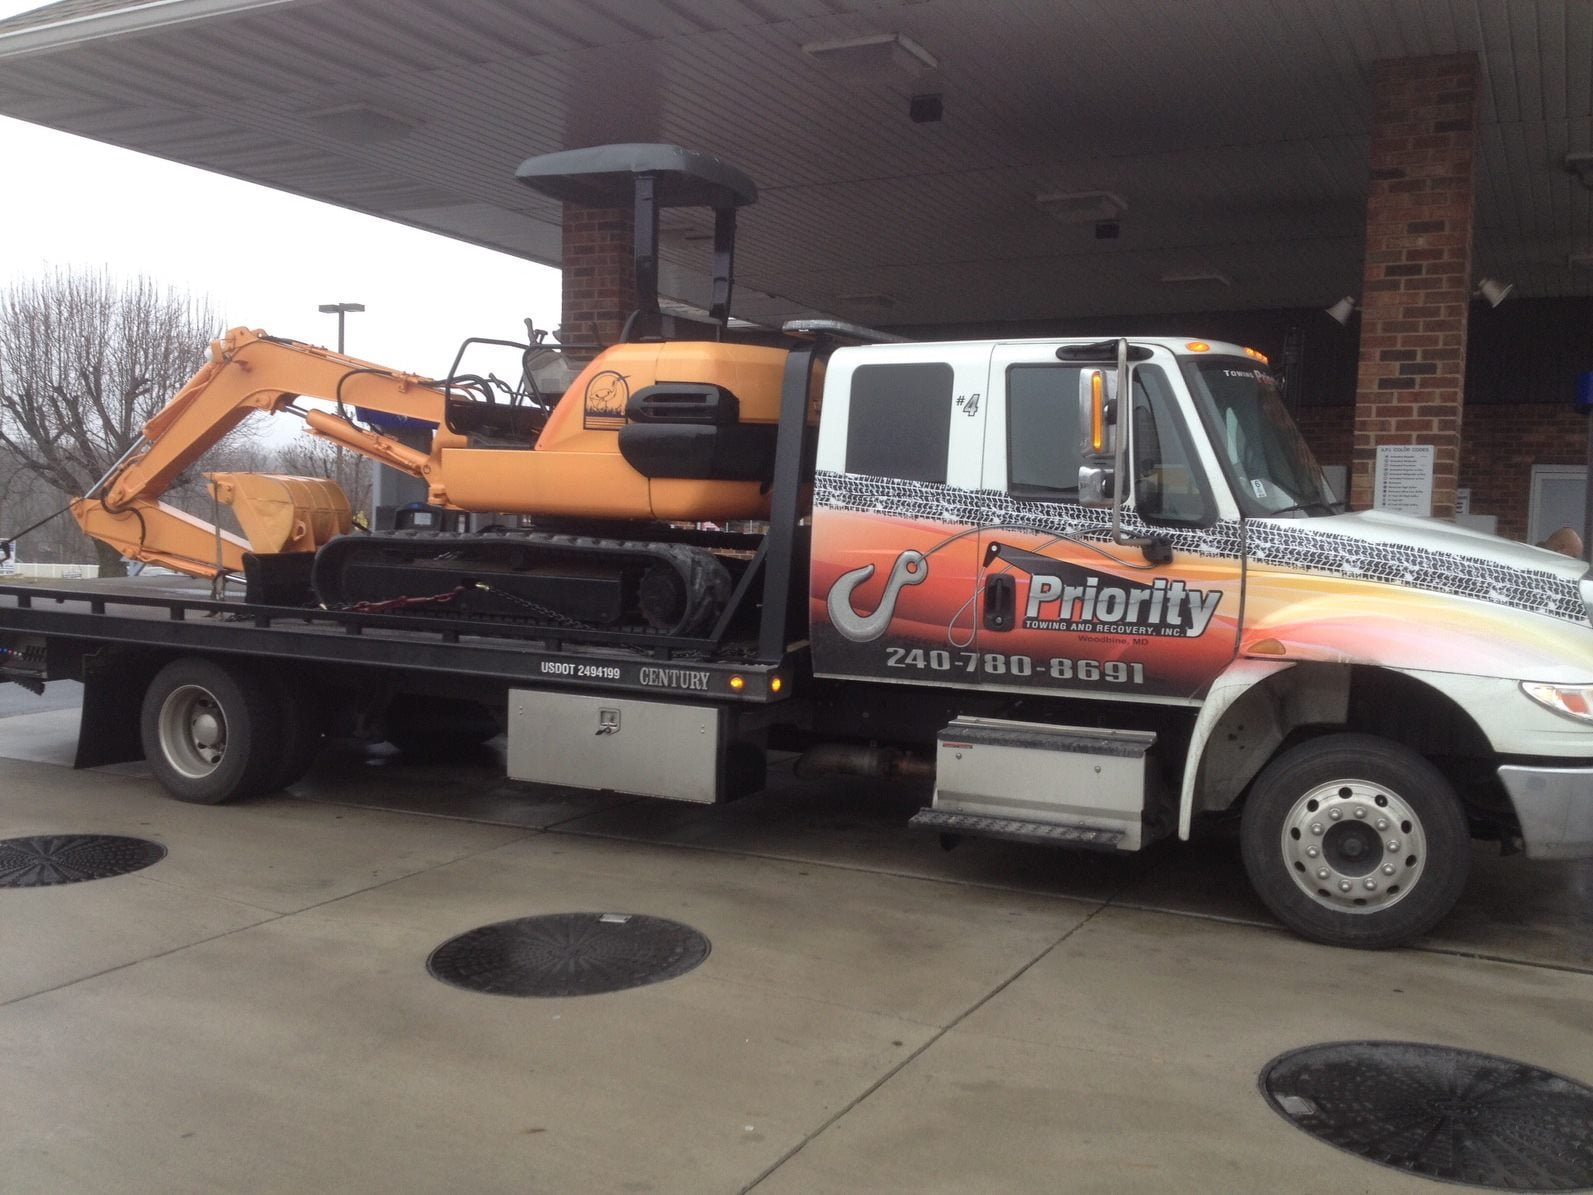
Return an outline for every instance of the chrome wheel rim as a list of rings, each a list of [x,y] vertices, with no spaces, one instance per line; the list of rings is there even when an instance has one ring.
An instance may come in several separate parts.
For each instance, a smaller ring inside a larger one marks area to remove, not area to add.
[[[183,685],[168,695],[161,707],[158,723],[160,745],[166,761],[183,776],[193,779],[206,778],[219,767],[225,755],[227,743],[227,724],[219,702],[209,690],[197,685]]]
[[[1299,889],[1320,906],[1342,913],[1367,914],[1381,911],[1404,899],[1419,881],[1426,864],[1426,842],[1421,822],[1409,804],[1394,790],[1368,781],[1345,779],[1318,785],[1299,798],[1284,819],[1280,841],[1285,866]]]

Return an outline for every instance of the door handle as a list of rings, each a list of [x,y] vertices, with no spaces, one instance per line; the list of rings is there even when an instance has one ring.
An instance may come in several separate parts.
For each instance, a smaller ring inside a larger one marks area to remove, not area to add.
[[[1008,631],[1013,629],[1015,620],[1016,586],[1014,576],[1008,572],[986,577],[984,589],[983,628],[994,631]]]

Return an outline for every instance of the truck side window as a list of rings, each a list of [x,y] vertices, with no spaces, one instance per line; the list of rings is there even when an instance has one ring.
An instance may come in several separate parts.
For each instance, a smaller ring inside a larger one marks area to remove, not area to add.
[[[1009,492],[1018,496],[1071,498],[1076,496],[1081,458],[1079,446],[1078,395],[1082,366],[1015,365],[1008,370],[1007,419]],[[1213,508],[1201,477],[1191,465],[1192,454],[1162,370],[1142,365],[1135,372],[1130,492],[1137,512],[1152,523],[1205,524],[1213,517]]]
[[[855,368],[851,383],[845,469],[849,473],[936,483],[946,482],[953,395],[954,371],[949,363],[918,363],[863,365]]]
[[[1184,427],[1174,408],[1174,400],[1162,369],[1143,365],[1135,371],[1133,417],[1131,493],[1136,511],[1150,523],[1207,524],[1214,518],[1214,508],[1198,470],[1192,464],[1193,455]]]
[[[1007,419],[1009,492],[1038,497],[1076,495],[1081,458],[1078,429],[1078,392],[1081,366],[1038,365],[1016,365],[1008,370],[1008,404]]]

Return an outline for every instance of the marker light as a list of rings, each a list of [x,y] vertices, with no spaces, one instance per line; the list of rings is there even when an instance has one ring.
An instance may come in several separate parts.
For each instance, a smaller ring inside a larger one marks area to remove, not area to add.
[[[1100,455],[1104,450],[1104,410],[1105,406],[1104,383],[1104,372],[1097,370],[1091,374],[1091,443],[1093,452]]]
[[[1560,685],[1538,682],[1521,682],[1522,690],[1535,701],[1553,711],[1583,722],[1593,723],[1593,685]]]
[[[777,694],[783,690],[783,678],[777,675],[771,678],[769,682],[769,689],[772,694]]]
[[[1204,353],[1210,351],[1210,346],[1207,342],[1201,341],[1191,341],[1186,344],[1186,349],[1191,352],[1198,353]]]
[[[1265,365],[1270,365],[1268,357],[1255,349],[1246,346],[1243,351],[1247,356],[1260,362]]]
[[[746,683],[745,678],[739,675],[732,675],[729,679],[729,686],[732,691],[740,693],[745,687]]]

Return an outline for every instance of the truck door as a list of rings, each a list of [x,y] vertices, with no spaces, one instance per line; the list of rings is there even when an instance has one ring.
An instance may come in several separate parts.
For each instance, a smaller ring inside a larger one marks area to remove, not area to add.
[[[979,660],[975,647],[979,562],[978,488],[983,469],[990,343],[985,344],[873,346],[836,351],[827,366],[815,485],[809,609],[814,670],[819,675],[965,686],[978,680]]]
[[[1178,396],[1183,392],[1170,357],[1162,351],[1135,365],[1131,417],[1117,422],[1129,430],[1128,489],[1127,530],[1157,541],[1150,549],[1111,542],[1108,513],[1079,506],[1079,396],[1082,376],[1103,366],[1058,360],[1055,344],[997,344],[992,355],[982,488],[991,507],[979,541],[979,614],[976,644],[982,681],[991,686],[1047,689],[1110,697],[1192,699],[1202,693],[1235,653],[1242,575],[1240,560],[1216,547],[1227,538],[1211,534],[1219,512]]]

